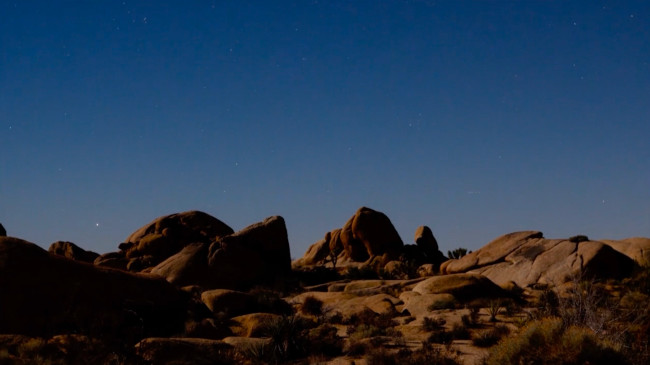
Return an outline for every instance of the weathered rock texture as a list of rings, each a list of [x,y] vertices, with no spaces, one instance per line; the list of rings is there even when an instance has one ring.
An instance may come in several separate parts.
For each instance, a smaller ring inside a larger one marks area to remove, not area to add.
[[[497,284],[504,285],[511,281],[522,287],[530,286],[536,284],[560,284],[570,280],[573,276],[580,274],[610,278],[619,278],[629,274],[635,264],[633,260],[603,243],[594,241],[584,241],[574,242],[562,239],[545,239],[541,232],[535,231],[513,232],[499,237],[480,249],[468,254],[460,259],[447,261],[441,267],[441,271],[447,274],[462,273],[478,273],[487,277]]]
[[[147,264],[154,266],[183,249],[187,245],[194,243],[209,243],[234,232],[231,228],[219,220],[203,212],[197,211],[189,211],[160,217],[132,233],[120,247],[126,258],[130,259],[146,257]],[[140,271],[141,266],[132,271]]]
[[[392,261],[398,260],[415,262],[416,264],[433,263],[437,266],[446,259],[439,250],[437,243],[430,229],[424,225],[416,231],[416,245],[405,245],[389,219],[385,214],[362,206],[341,228],[327,232],[323,239],[310,246],[304,256],[293,263],[293,267],[301,267],[323,265],[332,262],[332,256],[336,257],[337,262],[344,266],[351,263],[371,262],[374,264],[379,262],[382,266]]]
[[[96,258],[100,255],[91,251],[87,251],[79,247],[72,242],[62,241],[58,241],[51,244],[48,251],[53,254],[62,256],[72,260],[85,262],[89,263],[93,263]]]
[[[11,333],[31,335],[44,335],[69,332],[96,335],[121,337],[126,341],[133,336],[146,335],[169,335],[182,329],[186,305],[183,293],[161,278],[142,274],[136,274],[100,267],[51,254],[34,244],[13,237],[0,237],[0,333]]]

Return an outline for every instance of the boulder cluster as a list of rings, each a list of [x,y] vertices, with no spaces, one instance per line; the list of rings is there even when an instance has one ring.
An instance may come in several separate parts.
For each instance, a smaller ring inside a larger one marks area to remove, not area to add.
[[[119,251],[103,254],[94,260],[95,265],[110,267],[133,272],[145,272],[161,276],[177,286],[198,285],[204,288],[245,288],[288,276],[291,270],[289,242],[283,217],[278,216],[270,217],[259,223],[254,224],[237,232],[219,220],[205,213],[197,211],[190,211],[161,217],[137,230],[118,246]]]
[[[346,221],[342,228],[336,229],[326,233],[324,238],[310,246],[304,256],[293,263],[294,268],[331,265],[348,266],[360,263],[377,264],[382,267],[396,266],[396,262],[411,262],[417,265],[430,264],[437,266],[447,259],[439,250],[437,242],[430,228],[426,226],[419,227],[415,233],[415,244],[405,245],[390,220],[385,214],[366,207],[360,207],[351,218]]]
[[[510,299],[514,292],[567,283],[578,274],[603,278],[624,278],[636,267],[650,263],[650,238],[594,241],[583,235],[562,239],[546,239],[540,231],[513,232],[497,238],[478,250],[449,260],[440,252],[437,240],[428,226],[416,228],[412,244],[405,244],[386,214],[362,206],[339,228],[326,233],[324,238],[310,246],[304,256],[292,262],[285,222],[281,216],[272,216],[236,232],[223,222],[203,212],[191,211],[163,216],[136,230],[112,252],[99,255],[66,241],[53,242],[47,251],[32,243],[8,235],[0,224],[0,350],[38,338],[48,338],[51,343],[78,341],[88,344],[95,340],[111,347],[110,354],[125,346],[141,360],[156,363],[186,359],[187,354],[196,354],[191,363],[208,363],[233,348],[248,349],[269,343],[263,332],[264,325],[281,319],[315,300],[345,318],[387,316],[408,317],[420,326],[430,316],[432,308],[447,308],[487,298]],[[372,281],[350,275],[368,268],[374,276]],[[289,287],[294,296],[280,297],[279,290]],[[318,283],[306,284],[306,277],[318,277]]]

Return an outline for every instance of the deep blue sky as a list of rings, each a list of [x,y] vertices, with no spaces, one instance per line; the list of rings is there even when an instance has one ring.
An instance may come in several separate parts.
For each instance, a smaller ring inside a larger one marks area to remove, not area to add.
[[[327,231],[341,226],[363,204],[388,214],[405,242],[409,244],[418,225],[430,225],[444,251],[461,246],[476,249],[499,235],[519,230],[542,230],[548,238],[585,234],[595,239],[650,235],[650,4],[646,1],[209,1],[2,1],[0,8],[0,217],[9,234],[46,246],[57,240],[68,240],[98,252],[112,251],[134,230],[161,215],[192,209],[207,211],[237,230],[273,214],[286,219],[293,257],[298,257]]]

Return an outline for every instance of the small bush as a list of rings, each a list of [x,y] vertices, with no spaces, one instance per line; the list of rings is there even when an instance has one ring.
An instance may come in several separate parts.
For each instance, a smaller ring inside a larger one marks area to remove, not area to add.
[[[441,318],[425,317],[422,326],[423,330],[428,332],[443,329],[446,322],[445,320]]]
[[[494,345],[503,337],[507,335],[510,331],[507,327],[503,325],[499,325],[489,330],[480,332],[472,338],[472,342],[474,346],[481,347],[489,347]]]
[[[379,277],[377,273],[371,265],[365,265],[360,267],[349,267],[345,276],[347,279],[354,280],[363,280],[378,279]]]
[[[427,339],[427,343],[447,344],[451,343],[454,339],[451,333],[443,329],[441,329],[432,332]]]
[[[301,304],[300,311],[301,313],[318,317],[322,316],[324,314],[323,307],[323,302],[315,297],[310,295],[310,296],[305,297],[303,303]]]
[[[488,313],[490,317],[490,321],[492,322],[496,322],[498,318],[496,318],[499,313],[501,309],[501,305],[499,301],[490,301],[487,308]]]
[[[413,351],[405,349],[395,352],[390,352],[383,349],[374,353],[368,357],[367,362],[369,364],[388,364],[411,365],[431,364],[438,365],[455,365],[460,364],[455,358],[445,355],[442,350],[425,343],[420,350]]]
[[[575,327],[564,328],[562,320],[557,318],[546,318],[541,320],[533,321],[519,332],[517,336],[508,337],[492,348],[486,361],[488,365],[526,364],[530,363],[539,364],[627,364],[621,353],[608,343],[599,340],[592,332],[585,328]]]
[[[465,248],[457,248],[452,251],[448,251],[448,257],[451,259],[459,259],[466,255],[468,250]]]
[[[452,326],[451,335],[453,339],[456,339],[461,340],[470,338],[470,333],[468,329],[464,324],[456,323]]]
[[[589,238],[585,235],[575,235],[577,236],[573,236],[568,239],[570,242],[577,243],[588,241],[589,241]]]
[[[309,331],[308,338],[308,353],[312,354],[325,355],[331,357],[339,356],[342,352],[343,348],[343,339],[337,335],[337,328],[330,325],[322,325]]]

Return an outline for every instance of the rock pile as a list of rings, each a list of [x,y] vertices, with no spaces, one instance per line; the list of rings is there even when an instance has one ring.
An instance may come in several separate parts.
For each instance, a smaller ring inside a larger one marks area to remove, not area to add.
[[[390,220],[385,214],[366,207],[361,207],[356,212],[340,229],[336,229],[326,233],[324,238],[310,246],[304,256],[293,263],[293,267],[321,266],[335,262],[343,266],[356,263],[370,262],[375,263],[379,262],[382,267],[392,261],[413,261],[419,265],[427,263],[438,265],[446,259],[439,250],[437,242],[429,227],[424,226],[417,228],[415,236],[416,245],[405,245]],[[395,263],[388,266],[395,266]]]

